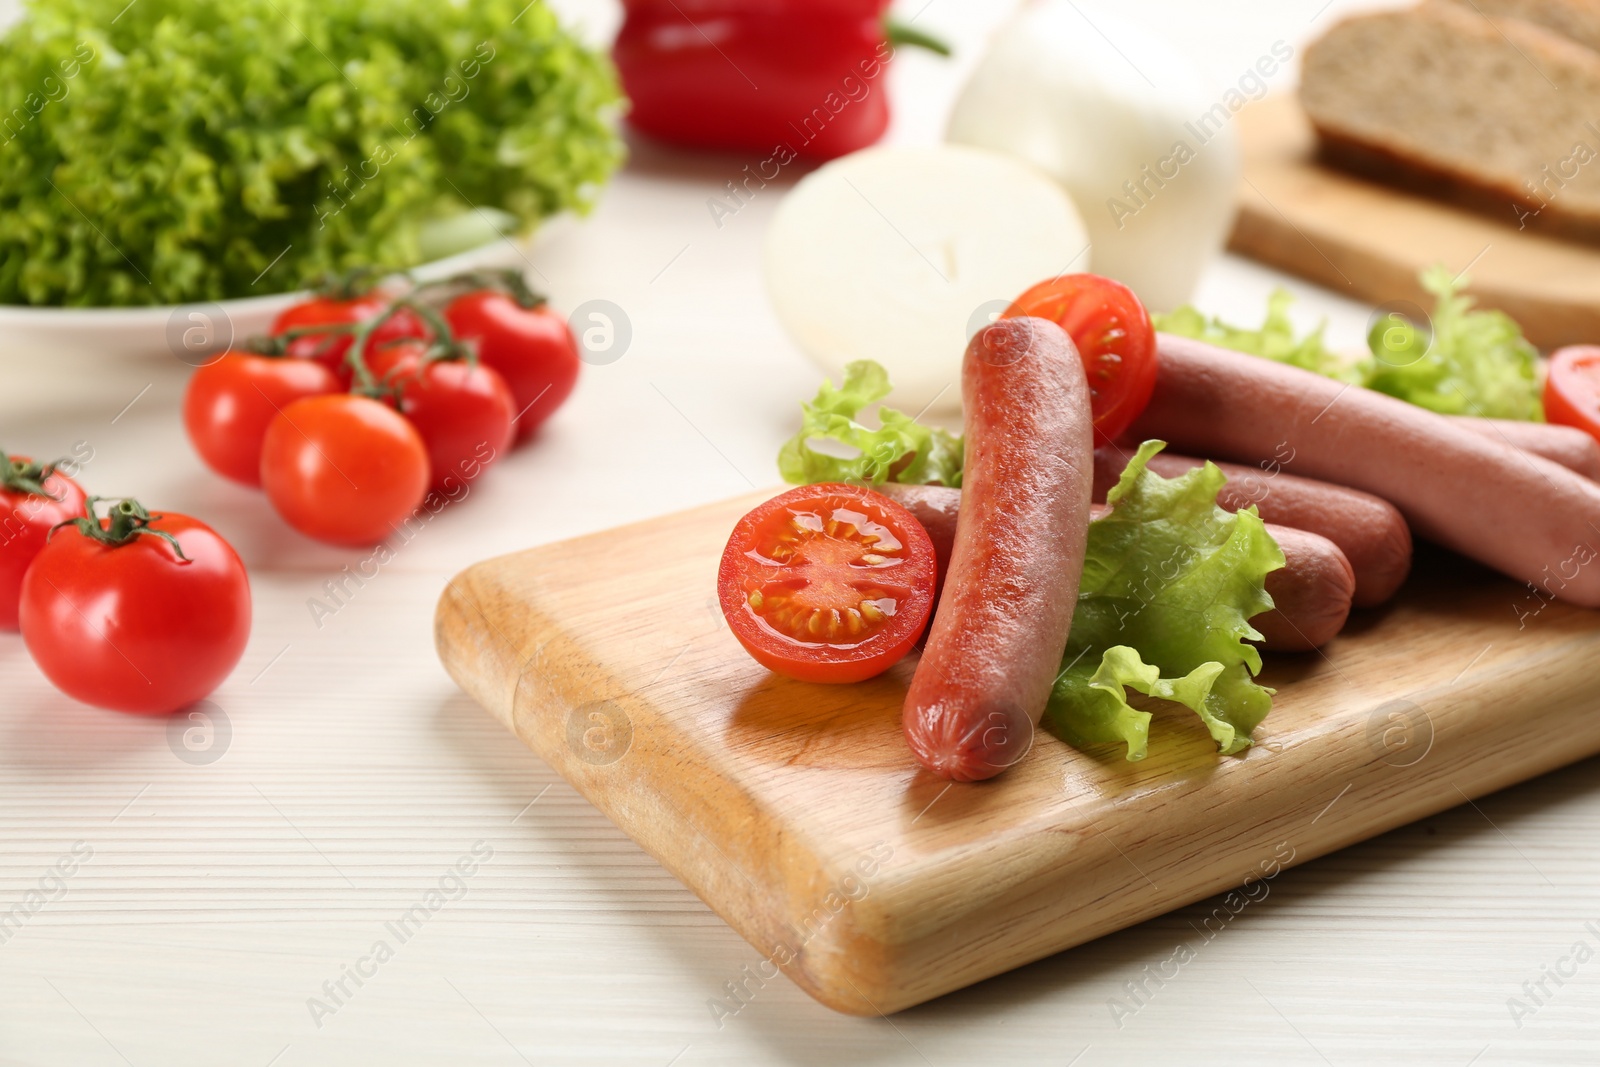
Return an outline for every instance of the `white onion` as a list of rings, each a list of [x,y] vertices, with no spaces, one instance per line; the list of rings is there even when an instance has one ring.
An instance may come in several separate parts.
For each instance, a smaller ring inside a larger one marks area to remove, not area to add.
[[[914,414],[928,405],[947,410],[960,406],[960,366],[969,335],[1029,286],[1065,271],[1088,269],[1088,236],[1076,209],[1059,185],[1031,167],[1000,154],[965,146],[875,147],[832,162],[802,180],[779,207],[766,238],[766,281],[777,315],[800,347],[837,381],[846,362],[872,358],[885,366],[896,389],[889,402]]]
[[[1128,284],[1152,310],[1170,310],[1189,299],[1205,265],[1219,250],[1231,226],[1238,173],[1238,150],[1233,125],[1233,103],[1243,96],[1209,93],[1191,64],[1164,44],[1092,6],[1066,0],[1045,0],[1027,7],[1000,29],[954,107],[948,130],[949,140],[1011,153],[1058,179],[1082,211],[1093,241],[1094,270]]]

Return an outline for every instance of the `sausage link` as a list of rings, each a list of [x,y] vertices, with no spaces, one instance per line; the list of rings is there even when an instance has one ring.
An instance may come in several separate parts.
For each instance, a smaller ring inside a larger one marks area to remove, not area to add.
[[[1413,549],[1410,531],[1401,513],[1387,501],[1360,491],[1282,472],[1275,463],[1264,469],[1217,462],[1227,479],[1216,500],[1225,510],[1236,511],[1255,505],[1266,523],[1321,535],[1339,547],[1354,575],[1354,607],[1371,607],[1389,600],[1403,583],[1410,571]],[[1120,476],[1132,452],[1115,447],[1104,447],[1096,450],[1095,500],[1101,501]],[[1202,459],[1162,452],[1150,459],[1149,470],[1172,479],[1206,462]]]
[[[1501,441],[1550,460],[1592,480],[1600,480],[1600,443],[1587,433],[1575,427],[1556,424],[1460,416],[1450,416],[1453,422],[1493,440]]]
[[[1274,610],[1253,617],[1250,622],[1263,636],[1262,647],[1270,651],[1289,652],[1307,651],[1324,645],[1341,631],[1351,610],[1357,579],[1351,563],[1335,543],[1312,532],[1270,524],[1266,528],[1285,554],[1285,567],[1268,574],[1264,586],[1275,602]],[[903,506],[925,527],[939,560],[947,559],[954,537],[962,492],[945,487],[889,484],[880,489]],[[1099,504],[1091,510],[1097,519],[1110,510]]]
[[[919,764],[941,777],[967,782],[992,777],[1024,757],[1050,694],[1068,637],[1085,553],[1092,484],[1092,420],[1088,387],[1078,351],[1061,327],[1039,318],[1004,319],[980,331],[967,346],[962,373],[966,451],[963,497],[967,503],[957,520],[942,599],[908,692],[902,730]]]
[[[1591,609],[1600,603],[1600,485],[1560,465],[1462,427],[1454,420],[1364,388],[1347,386],[1307,371],[1162,333],[1158,338],[1159,372],[1151,402],[1134,427],[1135,434],[1168,440],[1178,448],[1247,463],[1276,462],[1296,473],[1360,489],[1386,499],[1398,507],[1416,533],[1530,585],[1533,596],[1554,596]]]

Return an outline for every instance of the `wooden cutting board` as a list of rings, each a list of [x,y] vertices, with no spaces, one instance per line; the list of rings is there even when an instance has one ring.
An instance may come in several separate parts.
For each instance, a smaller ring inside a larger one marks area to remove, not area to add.
[[[1520,229],[1508,201],[1503,220],[1319,165],[1314,159],[1315,137],[1294,96],[1276,94],[1242,110],[1238,116],[1243,164],[1235,226],[1229,241],[1232,250],[1373,304],[1405,299],[1430,310],[1434,299],[1417,285],[1418,271],[1437,262],[1470,275],[1470,291],[1484,306],[1502,309],[1520,323],[1529,339],[1543,348],[1600,341],[1600,248]]]
[[[736,519],[775,490],[482,563],[454,578],[440,602],[435,633],[443,661],[458,683],[744,936],[766,960],[750,974],[772,981],[778,968],[825,1005],[852,1014],[890,1013],[1238,885],[1243,900],[1282,869],[1600,751],[1600,614],[1540,601],[1524,589],[1452,557],[1427,557],[1393,606],[1361,614],[1323,654],[1268,655],[1262,681],[1279,689],[1274,709],[1243,757],[1221,757],[1194,715],[1179,707],[1157,711],[1147,760],[1131,764],[1110,748],[1080,753],[1044,733],[1023,763],[990,783],[952,785],[917,770],[897,726],[911,662],[872,682],[840,688],[773,677],[747,657],[721,621],[713,588],[722,546]]]

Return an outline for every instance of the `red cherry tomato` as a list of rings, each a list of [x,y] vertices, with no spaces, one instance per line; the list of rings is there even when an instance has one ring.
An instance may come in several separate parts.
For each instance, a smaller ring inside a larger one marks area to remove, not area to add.
[[[262,451],[261,475],[263,487],[275,509],[292,527],[313,538],[339,544],[375,544],[390,535],[394,527],[422,503],[429,483],[429,460],[421,436],[403,416],[376,400],[350,394],[304,398],[284,409],[268,428]]]
[[[1548,422],[1574,426],[1600,439],[1600,346],[1578,345],[1560,349],[1552,355],[1543,395],[1545,414]]]
[[[739,520],[727,544],[720,565],[718,588],[722,611],[737,639],[755,659],[770,670],[805,681],[841,683],[859,681],[880,674],[904,657],[924,632],[933,609],[937,566],[931,541],[919,522],[899,504],[869,489],[830,483],[795,488],[761,505]]]
[[[27,457],[9,457],[0,451],[0,630],[16,631],[19,627],[18,608],[23,578],[29,566],[44,547],[53,528],[59,524],[86,515],[86,495],[80,486],[67,476],[31,462]]]
[[[188,436],[201,458],[212,470],[243,485],[260,486],[261,448],[268,427],[283,408],[305,397],[343,392],[338,375],[318,362],[300,359],[285,359],[230,352],[202,367],[192,376],[185,396],[183,414]]]
[[[1155,331],[1146,309],[1130,289],[1118,282],[1093,274],[1063,275],[1030,288],[1013,302],[1002,317],[1035,316],[1057,322],[1072,338],[1079,351],[1088,378],[1097,444],[1108,444],[1128,428],[1148,404],[1156,382],[1157,360]]]
[[[373,291],[350,299],[319,296],[292,306],[281,313],[273,323],[270,333],[280,336],[293,330],[319,326],[357,324],[383,314],[393,298],[379,291]],[[322,334],[313,333],[298,337],[288,343],[286,353],[291,358],[313,360],[322,364],[339,376],[341,384],[348,388],[353,374],[344,359],[354,339],[350,333],[335,332]],[[404,339],[431,339],[432,333],[426,323],[408,308],[401,308],[373,332],[362,355],[369,356],[385,344]]]
[[[81,702],[119,711],[155,714],[178,710],[212,693],[235,668],[245,648],[251,628],[251,595],[246,569],[231,546],[204,523],[180,514],[149,515],[134,501],[122,501],[107,520],[83,522],[105,532],[100,539],[77,526],[61,527],[39,554],[23,581],[20,625],[29,652],[53,685]],[[162,533],[177,541],[185,561]]]
[[[499,373],[510,387],[517,408],[516,439],[523,442],[565,401],[574,388],[581,363],[575,338],[566,321],[545,303],[527,309],[510,296],[497,290],[479,290],[462,295],[449,304],[444,315],[456,340],[476,343],[479,360]]]
[[[397,389],[398,409],[419,432],[428,450],[431,472],[430,488],[440,491],[476,479],[510,448],[513,439],[514,401],[507,384],[494,369],[458,360],[425,360],[426,350],[422,343],[408,342],[380,350],[367,362],[374,378]]]

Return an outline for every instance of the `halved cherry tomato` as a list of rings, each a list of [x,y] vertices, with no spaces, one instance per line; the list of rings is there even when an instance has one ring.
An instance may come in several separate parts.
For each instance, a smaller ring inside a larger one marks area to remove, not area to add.
[[[86,515],[86,494],[76,482],[47,465],[37,464],[22,456],[9,457],[0,451],[0,629],[15,631],[19,626],[18,608],[24,574],[49,539],[50,531],[57,525]]]
[[[22,589],[20,623],[27,649],[52,683],[69,696],[92,705],[120,711],[155,714],[176,711],[213,692],[235,668],[247,644],[253,616],[247,570],[231,546],[203,522],[178,514],[151,515],[134,501],[120,501],[105,520],[87,518],[58,530],[27,572]]]
[[[343,392],[339,377],[320,362],[230,352],[195,371],[185,394],[183,416],[188,435],[200,457],[214,471],[243,485],[260,486],[261,452],[267,429],[283,408],[305,397]]]
[[[575,339],[566,320],[543,301],[526,307],[509,294],[491,288],[469,292],[453,300],[444,312],[455,340],[476,343],[479,360],[499,373],[510,387],[516,404],[516,439],[524,441],[567,399],[575,385],[581,364]]]
[[[1095,274],[1063,275],[1032,287],[1015,300],[1002,317],[1035,316],[1061,324],[1077,346],[1087,374],[1097,444],[1107,444],[1124,432],[1147,406],[1156,382],[1157,360],[1155,331],[1148,313],[1136,295],[1123,284]]]
[[[510,390],[500,375],[490,367],[461,360],[426,360],[427,349],[421,342],[404,342],[380,350],[366,362],[374,378],[396,389],[398,410],[413,424],[427,446],[431,468],[431,488],[438,491],[475,480],[509,449],[513,440],[514,401]]]
[[[899,504],[868,489],[835,482],[796,488],[761,505],[739,520],[726,546],[719,571],[719,604],[735,636],[756,660],[772,671],[805,681],[845,683],[879,675],[905,656],[924,632],[932,612],[937,571],[933,546],[919,522]]]
[[[281,313],[273,323],[270,333],[279,337],[291,331],[320,326],[358,324],[380,315],[391,303],[392,297],[377,289],[348,299],[321,295],[292,306]],[[297,337],[288,343],[286,353],[290,358],[315,360],[338,375],[342,386],[349,387],[353,373],[344,359],[354,339],[349,332],[311,333]],[[363,355],[370,356],[382,346],[403,339],[430,339],[433,333],[424,321],[408,308],[401,308],[376,329],[369,339]]]
[[[275,510],[294,528],[311,537],[338,544],[374,544],[388,537],[396,526],[423,502],[430,479],[428,453],[416,429],[394,409],[367,397],[345,394],[305,398],[289,406],[270,424],[262,448],[261,482]]]
[[[1551,357],[1543,397],[1546,418],[1550,422],[1577,427],[1600,439],[1600,346],[1576,345],[1557,350]]]

